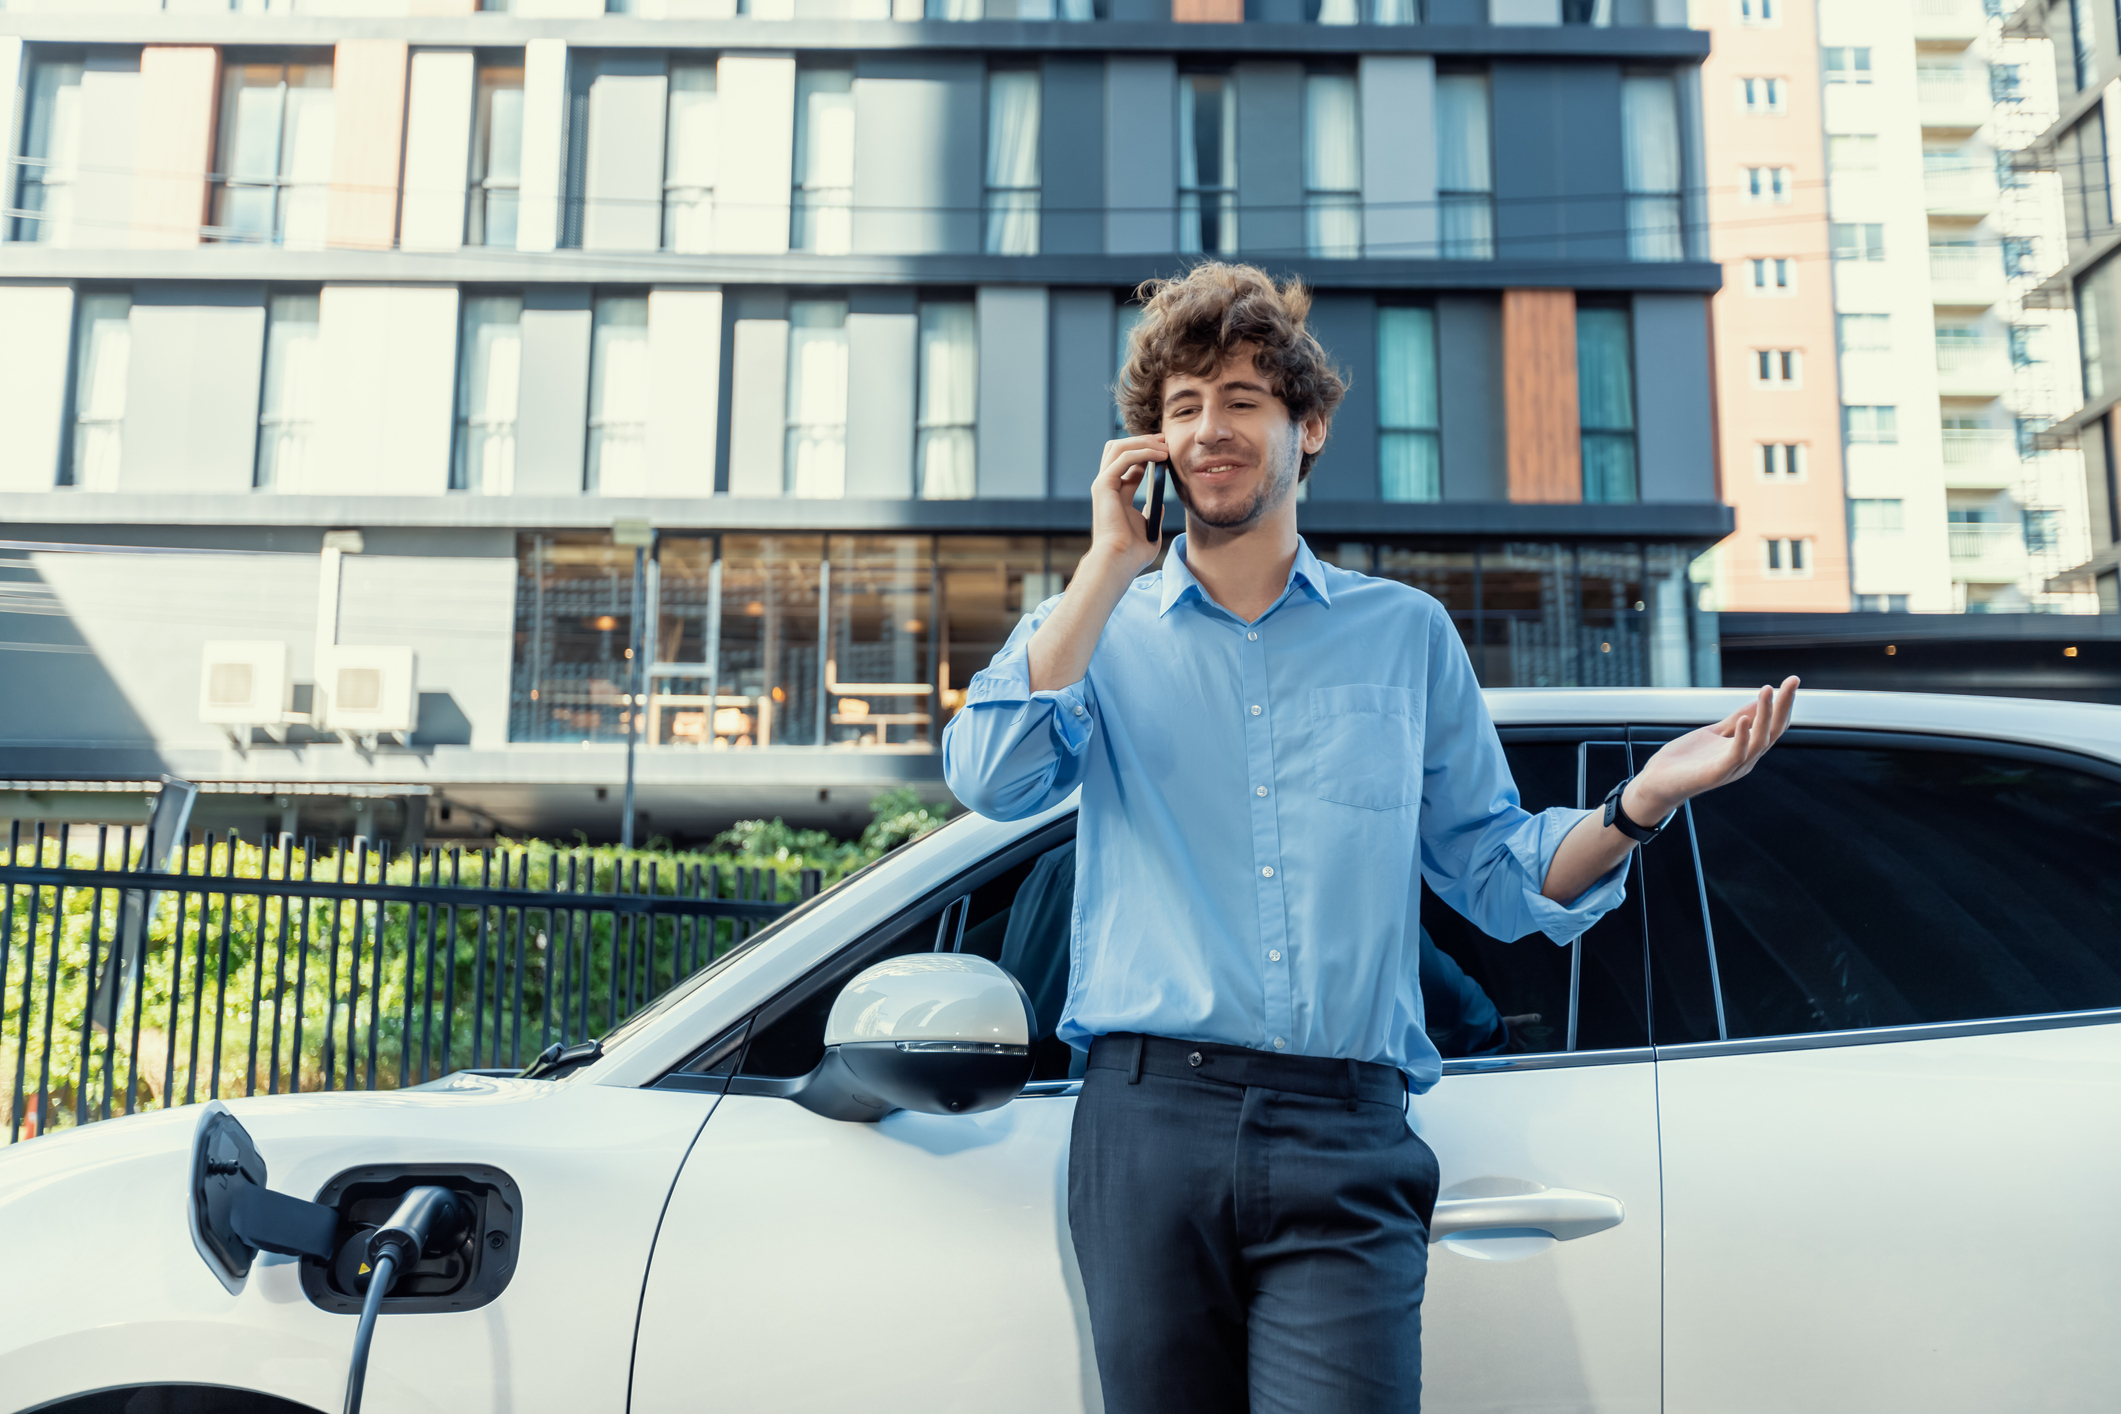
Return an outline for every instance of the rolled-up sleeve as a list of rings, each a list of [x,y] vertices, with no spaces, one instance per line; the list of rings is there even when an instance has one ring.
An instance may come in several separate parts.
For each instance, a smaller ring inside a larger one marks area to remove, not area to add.
[[[968,683],[963,706],[944,729],[943,751],[945,780],[955,797],[977,813],[1000,821],[1024,818],[1060,802],[1079,785],[1087,747],[1096,732],[1098,715],[1094,691],[1087,677],[1060,689],[1033,692],[1029,685],[1028,641],[1060,601],[1055,597],[1021,621],[1000,653]]]
[[[1436,895],[1492,937],[1512,941],[1540,931],[1559,945],[1572,942],[1625,897],[1626,858],[1577,898],[1563,905],[1543,896],[1542,887],[1562,839],[1591,811],[1557,806],[1535,815],[1526,812],[1462,644],[1441,611],[1431,618],[1430,669],[1426,708],[1420,868]]]

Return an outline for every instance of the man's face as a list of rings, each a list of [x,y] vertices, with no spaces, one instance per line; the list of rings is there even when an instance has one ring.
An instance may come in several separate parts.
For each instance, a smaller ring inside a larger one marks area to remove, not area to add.
[[[1255,524],[1289,500],[1297,483],[1302,454],[1323,445],[1324,427],[1316,418],[1297,424],[1255,365],[1255,345],[1239,345],[1219,368],[1204,376],[1173,375],[1165,379],[1162,430],[1170,448],[1176,493],[1191,515],[1207,525],[1222,529],[1243,529]]]

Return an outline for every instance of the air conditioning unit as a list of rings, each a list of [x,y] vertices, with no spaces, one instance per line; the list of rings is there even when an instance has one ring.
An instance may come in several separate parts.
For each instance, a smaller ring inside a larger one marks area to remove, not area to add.
[[[367,737],[388,733],[407,738],[417,727],[418,703],[414,651],[408,647],[337,645],[328,650],[316,689],[323,703],[321,725],[340,734]]]
[[[208,641],[204,646],[198,717],[204,723],[229,727],[277,727],[283,723],[291,698],[287,645],[282,641]]]

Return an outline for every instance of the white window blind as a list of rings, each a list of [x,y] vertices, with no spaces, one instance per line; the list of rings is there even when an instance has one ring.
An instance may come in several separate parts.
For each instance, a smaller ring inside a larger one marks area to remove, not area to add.
[[[514,248],[517,243],[523,131],[524,68],[483,66],[478,71],[472,181],[469,197],[469,245]]]
[[[1486,75],[1441,74],[1436,82],[1440,255],[1446,259],[1493,259],[1495,254],[1489,84]]]
[[[1313,74],[1306,77],[1305,130],[1306,235],[1308,252],[1315,257],[1356,258],[1362,251],[1361,156],[1357,79],[1352,74]]]
[[[1380,494],[1387,502],[1423,502],[1440,500],[1439,418],[1434,313],[1428,308],[1386,306],[1378,310],[1379,358]]]
[[[793,248],[820,254],[846,254],[851,247],[851,214],[854,161],[854,110],[850,69],[802,69],[797,75]]]
[[[463,306],[456,435],[451,487],[489,495],[505,495],[513,493],[516,425],[519,409],[522,298],[514,295],[465,296]]]
[[[1628,197],[1629,254],[1632,259],[1668,261],[1683,259],[1685,251],[1681,189],[1681,152],[1676,90],[1671,77],[1635,75],[1624,78],[1623,97],[1624,163]]]
[[[795,301],[790,305],[784,492],[795,497],[837,499],[844,495],[848,373],[848,348],[845,327],[847,305],[837,301]]]
[[[84,65],[79,61],[39,62],[32,73],[26,107],[24,140],[19,161],[20,180],[14,203],[20,212],[12,224],[14,240],[64,245],[70,243],[82,127],[81,87]]]
[[[75,338],[76,360],[70,450],[61,483],[90,491],[114,491],[118,488],[130,355],[130,293],[100,292],[79,295]]]
[[[988,75],[985,251],[992,254],[1029,255],[1038,253],[1040,234],[1040,78],[1034,70],[999,70]]]
[[[1182,74],[1179,79],[1179,244],[1182,252],[1233,254],[1237,249],[1236,188],[1236,111],[1234,82],[1222,75]]]
[[[320,296],[313,293],[274,295],[269,303],[264,378],[259,417],[260,428],[253,483],[260,488],[304,489],[321,392],[319,364]]]
[[[593,315],[585,491],[612,496],[638,496],[646,493],[648,404],[650,385],[647,298],[638,296],[600,298],[595,302]]]
[[[662,241],[665,249],[688,253],[704,253],[713,249],[713,208],[720,134],[716,74],[712,65],[682,64],[671,67],[669,77]]]
[[[917,426],[916,462],[919,492],[923,499],[969,499],[976,494],[976,427],[978,380],[977,331],[974,305],[968,302],[923,302],[919,307],[919,414]]]
[[[1578,308],[1577,339],[1583,499],[1587,502],[1632,502],[1638,498],[1631,344],[1628,312],[1619,308]]]
[[[334,137],[334,116],[331,65],[269,64],[231,64],[224,69],[218,178],[214,193],[212,235],[221,240],[286,244],[293,247],[321,249],[325,242]]]

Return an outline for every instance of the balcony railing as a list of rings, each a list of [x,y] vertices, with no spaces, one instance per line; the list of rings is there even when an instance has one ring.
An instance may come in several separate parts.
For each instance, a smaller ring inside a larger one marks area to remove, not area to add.
[[[2012,433],[2004,430],[1947,428],[1942,431],[1943,464],[1948,468],[1971,469],[1987,469],[1997,466],[2005,460],[2014,440]]]
[[[1981,338],[1977,339],[1940,339],[1936,345],[1937,369],[1942,374],[2000,373],[2004,358],[2005,346],[2001,340]]]
[[[1949,555],[1952,561],[1961,566],[1977,562],[2022,561],[2025,547],[2020,527],[2013,523],[1956,523],[1948,526]]]
[[[1941,170],[1924,175],[1925,208],[1932,211],[1985,212],[1995,204],[1996,190],[1993,180],[1987,173],[1973,170]]]
[[[1993,247],[1932,245],[1928,248],[1932,282],[1971,285],[1987,285],[2000,283],[2001,263]]]

